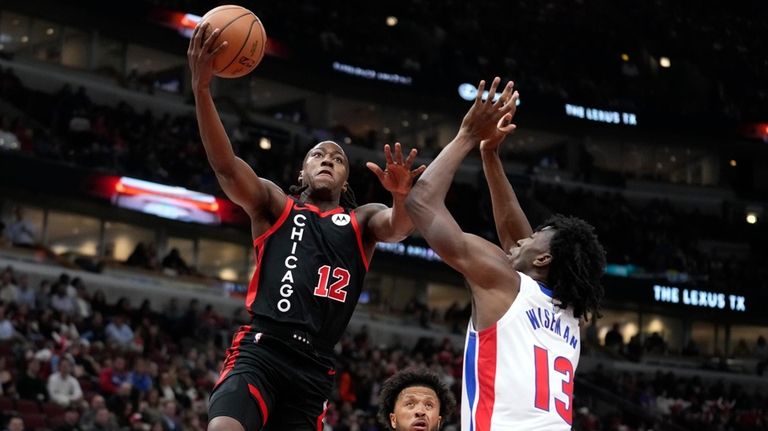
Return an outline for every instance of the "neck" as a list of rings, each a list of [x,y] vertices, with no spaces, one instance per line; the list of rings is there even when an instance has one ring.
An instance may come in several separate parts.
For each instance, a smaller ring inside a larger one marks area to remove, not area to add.
[[[322,211],[326,211],[331,210],[339,206],[340,196],[334,193],[324,193],[317,191],[312,192],[308,189],[302,193],[300,200],[306,203],[318,207]]]

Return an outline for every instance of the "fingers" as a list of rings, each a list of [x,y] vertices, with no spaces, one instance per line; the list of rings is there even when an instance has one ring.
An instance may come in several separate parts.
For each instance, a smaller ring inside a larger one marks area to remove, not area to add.
[[[198,26],[196,29],[197,33],[196,35],[195,46],[201,48],[202,48],[203,45],[205,41],[205,35],[210,25],[207,21],[201,25],[203,26]]]
[[[219,28],[215,28],[211,33],[205,40],[202,46],[202,49],[204,53],[211,53],[213,49],[212,46],[218,37],[219,34],[221,30]]]
[[[386,164],[394,164],[394,162],[392,156],[391,148],[389,144],[385,144],[384,149]]]
[[[498,121],[497,125],[497,129],[504,134],[508,134],[512,132],[516,129],[516,125],[510,123],[513,117],[512,113],[507,113]]]
[[[384,172],[379,166],[374,163],[370,162],[366,162],[366,167],[371,171],[378,177],[380,181],[383,181],[384,176]]]
[[[401,144],[398,142],[396,143],[395,144],[395,163],[399,164],[403,164],[403,157]]]
[[[492,105],[496,94],[496,90],[501,80],[499,77],[495,77],[493,81],[492,82],[486,102],[490,105]]]
[[[510,110],[515,108],[517,104],[517,102],[519,98],[519,94],[516,90],[509,99],[508,98],[504,104],[504,105],[499,109],[503,111],[506,110]]]
[[[415,169],[411,171],[411,174],[414,178],[420,175],[426,170],[427,166],[422,164],[422,165]]]
[[[228,42],[226,41],[224,41],[211,51],[211,55],[214,56],[220,51],[225,48],[228,44]]]
[[[494,107],[501,106],[502,109],[507,106],[507,102],[509,101],[512,91],[514,87],[514,81],[509,81],[505,86],[498,100],[494,103]]]
[[[417,149],[413,148],[410,152],[406,160],[405,161],[405,166],[408,170],[411,167],[418,153]]]
[[[485,86],[485,80],[481,80],[477,88],[477,93],[475,99],[475,104],[479,104],[482,103],[482,96],[484,92]]]

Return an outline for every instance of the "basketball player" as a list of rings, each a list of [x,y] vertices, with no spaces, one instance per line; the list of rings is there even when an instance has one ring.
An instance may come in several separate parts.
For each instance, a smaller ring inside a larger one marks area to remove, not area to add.
[[[249,165],[235,156],[211,97],[212,59],[225,43],[213,44],[218,28],[204,41],[205,26],[193,34],[188,51],[200,133],[209,162],[227,196],[250,215],[256,258],[256,270],[249,286],[245,301],[252,318],[251,323],[240,328],[235,334],[210,400],[208,431],[320,430],[326,405],[332,390],[335,372],[332,349],[347,326],[359,297],[365,275],[377,241],[393,242],[403,240],[414,228],[404,209],[404,200],[415,178],[424,168],[410,169],[416,154],[414,149],[405,161],[398,143],[393,153],[386,145],[386,172],[372,163],[367,164],[393,196],[392,209],[378,203],[357,207],[348,184],[349,162],[342,148],[332,141],[320,142],[307,153],[299,177],[298,198],[288,196],[273,183],[258,177]]]
[[[437,431],[455,406],[454,396],[441,380],[439,376],[425,368],[401,370],[389,378],[383,383],[380,395],[380,406],[378,414],[379,421],[385,428],[397,431],[421,430],[426,431]]]
[[[491,101],[500,81],[497,77],[491,85],[487,102],[481,99],[485,85],[483,80],[479,85],[476,99],[464,118],[457,136],[440,153],[416,184],[406,200],[406,207],[415,225],[433,249],[451,266],[465,276],[471,289],[473,311],[466,337],[462,402],[462,431],[523,430],[570,430],[572,421],[574,374],[579,358],[579,319],[590,314],[595,318],[603,292],[600,281],[605,261],[604,252],[589,224],[577,218],[555,216],[533,232],[517,201],[495,152],[505,135],[516,128],[511,122],[518,96],[509,82],[497,102]],[[483,149],[484,166],[490,187],[495,220],[504,249],[479,237],[463,232],[445,207],[444,200],[454,175],[463,158],[479,144]]]

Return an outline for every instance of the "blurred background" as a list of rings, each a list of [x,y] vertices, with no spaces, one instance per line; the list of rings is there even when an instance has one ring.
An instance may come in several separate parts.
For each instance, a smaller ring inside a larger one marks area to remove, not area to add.
[[[427,163],[452,139],[480,79],[514,80],[521,95],[516,131],[502,146],[505,169],[534,227],[555,212],[580,216],[595,225],[608,256],[603,319],[581,327],[582,357],[576,380],[574,430],[768,430],[768,318],[763,307],[768,301],[768,8],[763,2],[454,1],[320,2],[241,2],[263,20],[269,40],[265,58],[253,73],[241,79],[213,81],[216,102],[236,152],[261,175],[286,188],[295,183],[304,153],[315,143],[329,138],[343,145],[351,161],[350,183],[360,203],[391,201],[364,163],[383,163],[383,144],[397,141],[419,149],[419,163]],[[207,400],[235,326],[248,321],[242,303],[254,262],[247,216],[223,195],[205,158],[197,128],[186,60],[188,38],[199,16],[221,3],[191,0],[95,1],[4,0],[0,7],[0,407],[7,430],[104,431],[204,431]],[[464,282],[417,235],[400,244],[380,244],[349,332],[336,347],[339,358],[338,380],[325,430],[380,430],[374,419],[381,382],[398,369],[417,364],[433,368],[460,397],[463,338],[470,309]],[[496,242],[488,193],[477,153],[464,162],[448,196],[448,206],[465,229]],[[443,429],[458,430],[456,413]]]

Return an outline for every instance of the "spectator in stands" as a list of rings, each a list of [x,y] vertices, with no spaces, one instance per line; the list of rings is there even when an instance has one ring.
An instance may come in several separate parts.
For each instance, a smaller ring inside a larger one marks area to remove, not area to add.
[[[99,381],[101,392],[105,395],[112,395],[116,394],[121,386],[127,383],[130,384],[130,373],[125,369],[126,364],[125,359],[121,356],[115,357],[110,367],[106,362],[99,376]]]
[[[71,373],[72,365],[69,359],[62,358],[59,362],[58,371],[49,376],[47,384],[48,394],[53,401],[63,406],[73,406],[82,399],[83,393],[80,384],[77,380]]]
[[[623,350],[623,346],[624,342],[623,337],[620,331],[620,327],[619,323],[614,323],[611,329],[606,334],[604,340],[604,345],[607,350],[615,354],[620,354]]]
[[[18,293],[17,297],[16,302],[19,307],[24,306],[34,309],[36,304],[36,297],[34,289],[30,288],[28,282],[28,278],[25,274],[21,274],[18,278]]]
[[[126,261],[126,265],[147,269],[157,269],[157,258],[154,243],[147,245],[140,241],[135,247],[133,251]]]
[[[653,354],[664,354],[666,351],[666,343],[658,332],[653,332],[645,341],[645,348],[646,352]]]
[[[95,312],[91,318],[84,321],[82,331],[82,337],[90,343],[107,343],[107,334],[102,313],[100,312]]]
[[[75,303],[72,298],[67,292],[68,283],[66,284],[60,282],[55,284],[52,288],[54,291],[50,298],[50,307],[61,313],[70,315],[76,313]]]
[[[16,392],[20,398],[42,402],[48,400],[48,391],[45,383],[40,377],[40,361],[33,358],[28,361],[24,372],[18,379],[16,385]]]
[[[169,253],[162,261],[162,265],[163,269],[169,271],[173,275],[190,275],[192,271],[187,264],[183,259],[180,254],[179,250],[177,248],[173,248]]]
[[[134,333],[132,329],[127,323],[125,314],[120,313],[114,316],[113,321],[108,324],[105,329],[108,341],[115,344],[122,349],[129,349],[133,347]]]
[[[35,293],[35,302],[36,300],[35,309],[38,310],[42,310],[47,309],[50,305],[50,298],[51,282],[48,280],[41,280]]]
[[[378,416],[379,422],[390,430],[401,431],[416,429],[423,429],[427,431],[436,431],[441,428],[441,424],[450,414],[455,406],[455,398],[449,390],[440,380],[439,376],[425,369],[407,369],[397,373],[385,381],[382,386]]]
[[[8,420],[4,431],[24,431],[25,427],[23,419],[19,416],[13,414]]]
[[[105,407],[100,407],[96,409],[94,419],[91,427],[89,428],[83,427],[84,431],[118,431],[119,428],[113,416],[109,410]]]
[[[11,268],[6,268],[2,273],[0,281],[0,300],[2,303],[7,305],[13,303],[17,303],[19,291],[18,287],[14,281],[14,276],[13,272]]]
[[[177,413],[178,406],[175,400],[165,400],[162,405],[162,418],[163,427],[164,431],[183,431],[182,425],[178,418]]]
[[[152,379],[147,370],[146,360],[142,358],[136,358],[133,369],[130,374],[130,380],[132,387],[141,393],[146,393],[153,387]]]
[[[78,409],[73,406],[69,406],[66,410],[64,414],[64,419],[63,423],[54,429],[54,431],[83,431],[79,423],[80,418],[80,414]]]
[[[15,371],[9,367],[8,363],[8,359],[4,356],[0,356],[0,395],[11,396],[16,396],[15,389],[16,391],[16,382],[14,381]]]
[[[6,341],[18,338],[20,339],[23,338],[21,334],[17,332],[7,315],[5,306],[0,306],[0,341]]]
[[[21,206],[16,206],[14,210],[15,218],[13,222],[6,228],[6,235],[11,243],[16,246],[25,247],[33,247],[37,242],[37,233],[33,224],[24,218],[23,214],[23,210]]]
[[[756,370],[758,375],[762,376],[765,370],[768,366],[768,344],[765,337],[761,335],[758,337],[754,353],[755,357],[757,360]]]

